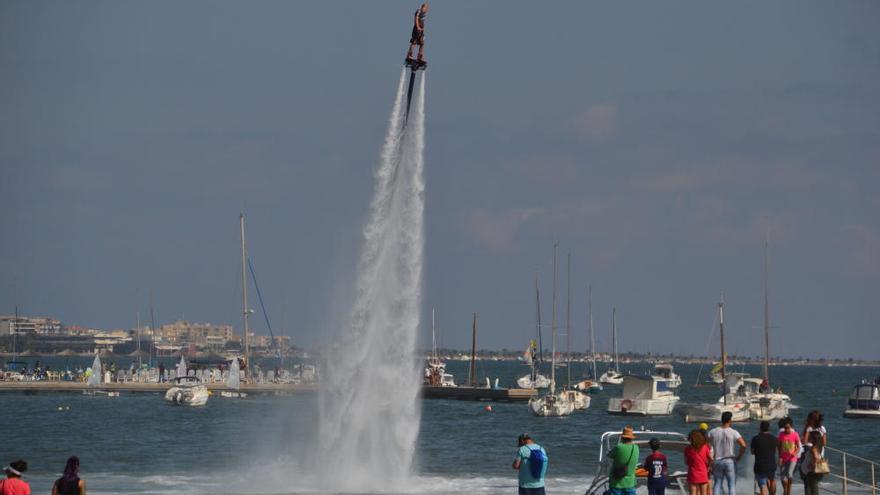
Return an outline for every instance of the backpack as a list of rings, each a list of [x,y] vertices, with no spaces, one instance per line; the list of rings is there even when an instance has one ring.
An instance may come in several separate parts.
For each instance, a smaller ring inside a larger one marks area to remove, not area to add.
[[[530,448],[529,464],[529,468],[531,476],[536,479],[540,479],[545,464],[547,460],[547,456],[542,449],[539,447],[534,449]]]

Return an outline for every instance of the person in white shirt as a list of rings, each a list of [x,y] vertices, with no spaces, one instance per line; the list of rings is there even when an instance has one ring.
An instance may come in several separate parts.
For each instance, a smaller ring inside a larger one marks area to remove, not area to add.
[[[732,413],[724,412],[721,417],[722,422],[721,426],[710,430],[708,434],[709,442],[713,449],[715,462],[713,468],[713,495],[723,495],[723,483],[726,482],[727,490],[727,495],[736,495],[736,464],[745,454],[747,445],[741,434],[731,427]],[[739,451],[735,452],[737,444]]]

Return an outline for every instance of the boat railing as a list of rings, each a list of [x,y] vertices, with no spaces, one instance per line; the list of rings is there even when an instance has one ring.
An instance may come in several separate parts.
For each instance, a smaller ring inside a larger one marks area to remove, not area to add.
[[[821,489],[835,494],[848,495],[852,493],[869,493],[873,495],[877,495],[880,489],[880,463],[833,448],[825,446],[825,457],[828,461],[830,473],[826,476],[840,483],[824,483],[820,484]]]

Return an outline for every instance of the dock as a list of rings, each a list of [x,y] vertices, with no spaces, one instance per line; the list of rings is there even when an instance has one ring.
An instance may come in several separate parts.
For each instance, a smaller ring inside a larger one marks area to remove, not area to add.
[[[425,399],[440,399],[470,401],[516,402],[526,402],[531,398],[537,395],[537,390],[533,389],[496,388],[458,386],[454,387],[432,386],[423,386],[421,390],[421,396]]]
[[[81,393],[85,391],[96,390],[125,393],[148,393],[163,394],[174,385],[170,382],[158,383],[121,382],[106,383],[93,387],[82,382],[50,381],[2,381],[0,385],[0,393],[13,392],[29,394],[48,393]],[[317,391],[317,384],[280,384],[272,383],[250,384],[242,383],[238,392],[257,395],[289,395],[303,393],[311,393]],[[233,391],[224,383],[211,383],[206,385],[209,391],[216,394],[222,391]]]

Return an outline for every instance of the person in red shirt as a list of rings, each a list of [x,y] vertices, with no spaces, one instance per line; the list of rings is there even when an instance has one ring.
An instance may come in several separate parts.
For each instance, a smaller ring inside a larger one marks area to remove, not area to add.
[[[643,465],[644,469],[648,471],[647,480],[647,486],[649,495],[665,495],[665,487],[667,486],[668,466],[668,459],[660,450],[660,440],[656,438],[651,438],[649,445],[653,452],[645,458]]]
[[[712,455],[704,434],[699,430],[692,430],[688,436],[690,445],[686,447],[684,452],[685,462],[688,468],[687,480],[690,488],[690,495],[709,495],[709,467],[713,460]]]
[[[21,459],[10,463],[4,470],[7,478],[0,481],[0,495],[31,495],[31,490],[29,484],[21,479],[22,475],[27,469],[27,463]]]

